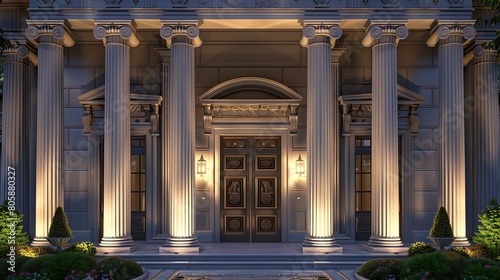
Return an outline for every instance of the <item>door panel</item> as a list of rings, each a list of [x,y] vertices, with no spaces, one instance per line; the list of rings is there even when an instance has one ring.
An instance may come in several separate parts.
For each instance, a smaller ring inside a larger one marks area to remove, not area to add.
[[[281,184],[280,175],[281,168],[280,137],[256,137],[246,136],[244,137],[221,137],[221,215],[220,220],[221,242],[281,242],[280,209]]]

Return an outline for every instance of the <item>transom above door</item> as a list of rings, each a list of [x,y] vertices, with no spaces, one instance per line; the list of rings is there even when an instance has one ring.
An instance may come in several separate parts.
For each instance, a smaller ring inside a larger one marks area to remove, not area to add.
[[[281,242],[281,224],[280,220],[281,194],[281,137],[277,136],[268,137],[246,136],[222,136],[220,140],[221,161],[220,228],[220,242]]]

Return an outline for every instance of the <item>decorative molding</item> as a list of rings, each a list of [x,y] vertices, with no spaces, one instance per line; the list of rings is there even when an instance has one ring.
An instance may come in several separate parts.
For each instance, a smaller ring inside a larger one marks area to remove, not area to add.
[[[134,47],[138,46],[140,42],[138,38],[137,38],[135,34],[135,30],[129,25],[113,24],[103,24],[99,23],[93,30],[93,34],[96,39],[102,40],[104,45],[107,43],[107,36],[118,36],[123,39],[125,44],[129,45],[130,47]]]
[[[170,48],[172,43],[172,39],[177,36],[185,36],[190,39],[194,47],[198,47],[202,45],[202,41],[199,35],[199,29],[196,25],[190,24],[178,24],[174,25],[163,25],[160,30],[160,36],[165,39],[168,47]]]
[[[50,21],[46,21],[42,23],[34,21],[26,20],[29,25],[26,29],[25,33],[27,38],[37,47],[39,42],[39,37],[44,36],[53,36],[54,39],[59,40],[63,46],[68,47],[72,47],[75,43],[75,42],[71,35],[69,30],[64,23],[60,21],[56,21],[52,22]]]
[[[338,24],[334,24],[328,25],[318,24],[320,25],[306,25],[303,29],[303,36],[301,40],[300,39],[300,44],[304,47],[308,47],[311,40],[317,36],[325,36],[330,38],[331,47],[334,48],[336,40],[340,38],[342,34],[342,30]]]

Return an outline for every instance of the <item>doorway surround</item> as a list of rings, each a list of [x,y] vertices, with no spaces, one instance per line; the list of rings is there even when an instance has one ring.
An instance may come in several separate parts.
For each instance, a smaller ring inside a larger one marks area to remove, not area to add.
[[[297,133],[298,117],[297,111],[302,98],[299,94],[279,82],[259,77],[243,77],[226,81],[205,92],[200,98],[204,111],[204,124],[205,134],[210,136],[209,147],[214,159],[212,169],[214,171],[213,184],[214,203],[212,205],[211,223],[213,226],[214,242],[220,242],[220,233],[219,228],[221,221],[220,217],[221,169],[221,161],[220,156],[221,152],[220,143],[221,137],[228,136],[280,136],[281,142],[281,183],[282,187],[281,198],[281,242],[286,242],[291,221],[288,202],[290,165],[292,152],[291,137]]]

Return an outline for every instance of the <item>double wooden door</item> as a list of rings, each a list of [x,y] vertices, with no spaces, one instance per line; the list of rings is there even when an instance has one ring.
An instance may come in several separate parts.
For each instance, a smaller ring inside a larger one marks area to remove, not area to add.
[[[221,173],[220,238],[220,242],[281,242],[280,204],[281,190],[281,140],[280,136],[268,137],[247,136],[237,137],[222,136],[221,141]]]

